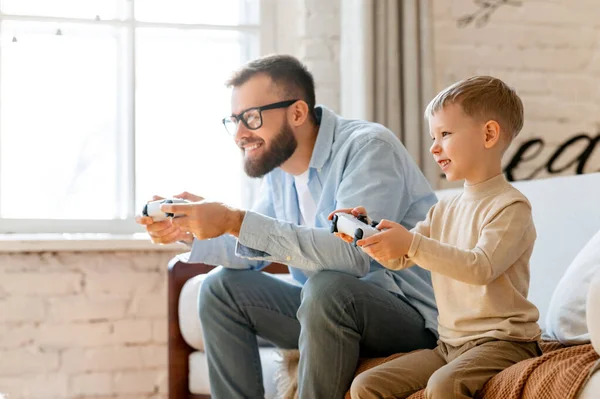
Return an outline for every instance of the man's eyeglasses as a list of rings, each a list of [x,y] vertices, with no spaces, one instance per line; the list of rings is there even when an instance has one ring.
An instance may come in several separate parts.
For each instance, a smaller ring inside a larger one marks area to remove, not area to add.
[[[288,100],[274,103],[263,106],[250,108],[243,111],[237,115],[233,115],[223,118],[222,122],[228,133],[232,136],[236,134],[238,124],[240,121],[250,130],[255,130],[261,127],[263,123],[262,118],[262,111],[284,108],[288,107],[298,101],[298,99]]]

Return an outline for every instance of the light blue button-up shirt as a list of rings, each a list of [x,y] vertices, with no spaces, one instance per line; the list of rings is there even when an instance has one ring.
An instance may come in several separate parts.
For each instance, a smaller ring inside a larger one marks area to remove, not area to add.
[[[437,200],[429,184],[397,137],[382,125],[359,120],[351,120],[342,118],[320,105],[316,110],[321,123],[309,167],[308,187],[316,206],[315,227],[299,226],[300,212],[293,176],[277,168],[264,177],[259,198],[251,211],[246,211],[238,238],[228,235],[209,240],[195,240],[187,262],[200,262],[232,268],[250,268],[259,270],[272,262],[287,264],[296,281],[302,284],[313,274],[322,270],[333,270],[348,273],[367,280],[407,299],[423,316],[429,329],[437,334],[437,311],[429,272],[417,266],[399,271],[388,270],[365,254],[362,250],[335,237],[330,231],[329,214],[336,209],[364,206],[373,220],[387,219],[398,222],[410,230],[419,221],[424,219],[429,209]]]

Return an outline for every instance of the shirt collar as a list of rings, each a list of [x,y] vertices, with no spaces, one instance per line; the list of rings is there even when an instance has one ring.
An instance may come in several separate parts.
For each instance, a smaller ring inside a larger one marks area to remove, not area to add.
[[[329,158],[331,154],[337,118],[334,112],[323,106],[320,105],[315,107],[315,113],[320,123],[317,137],[309,166],[309,168],[313,168],[320,170]]]

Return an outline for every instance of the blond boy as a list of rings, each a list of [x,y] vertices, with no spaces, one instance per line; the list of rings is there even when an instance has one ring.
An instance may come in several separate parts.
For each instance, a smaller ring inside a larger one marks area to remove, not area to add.
[[[442,200],[431,208],[425,220],[409,231],[399,224],[384,219],[377,227],[383,232],[357,242],[365,252],[388,268],[395,270],[403,269],[416,264],[432,272],[433,286],[439,310],[439,340],[436,349],[416,351],[362,373],[354,381],[351,388],[352,398],[404,398],[425,387],[426,398],[472,398],[494,375],[520,361],[540,354],[538,343],[541,331],[537,323],[539,311],[527,298],[529,286],[529,261],[536,237],[529,200],[504,179],[501,168],[502,155],[523,126],[523,105],[516,92],[499,79],[486,76],[477,76],[456,83],[439,93],[428,106],[425,114],[429,122],[432,145],[429,150],[449,181],[464,180],[464,192]],[[365,208],[337,210],[355,214],[366,213]]]

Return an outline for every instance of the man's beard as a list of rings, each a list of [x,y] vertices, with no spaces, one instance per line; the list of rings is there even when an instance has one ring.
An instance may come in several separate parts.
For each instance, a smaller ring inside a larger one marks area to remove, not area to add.
[[[264,153],[261,157],[247,158],[244,159],[244,169],[247,175],[251,177],[262,177],[286,161],[292,156],[296,149],[298,144],[289,123],[284,123],[278,134],[273,139],[268,148],[264,142],[262,147],[265,147]]]

